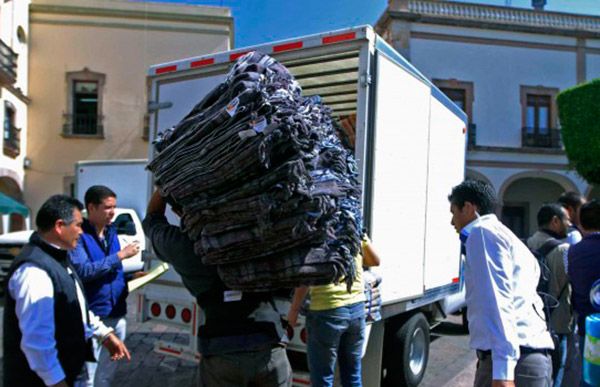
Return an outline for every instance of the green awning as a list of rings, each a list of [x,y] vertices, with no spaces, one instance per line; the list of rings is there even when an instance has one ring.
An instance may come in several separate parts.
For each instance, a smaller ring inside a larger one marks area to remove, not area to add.
[[[0,214],[6,214],[17,213],[25,217],[29,214],[29,210],[26,206],[12,198],[6,195],[7,194],[0,193]]]

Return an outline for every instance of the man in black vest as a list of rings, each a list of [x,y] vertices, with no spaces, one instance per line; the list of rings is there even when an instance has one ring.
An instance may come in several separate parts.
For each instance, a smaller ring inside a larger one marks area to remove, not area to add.
[[[8,275],[4,316],[4,349],[3,376],[5,387],[24,386],[79,386],[85,378],[84,361],[93,361],[91,336],[100,338],[114,360],[131,357],[123,342],[92,313],[88,309],[82,289],[82,285],[68,258],[67,251],[75,248],[82,229],[81,203],[75,199],[62,195],[56,195],[49,198],[39,210],[36,219],[37,232],[33,233],[29,241],[11,265]]]
[[[285,350],[286,332],[283,327],[280,314],[276,308],[271,293],[245,293],[228,289],[220,279],[215,266],[204,266],[201,258],[194,253],[193,243],[179,227],[168,224],[165,214],[165,203],[157,190],[151,198],[143,224],[144,231],[159,258],[171,264],[180,275],[185,286],[196,299],[198,304],[203,310],[205,318],[198,332],[198,347],[202,356],[199,368],[199,387],[282,387],[291,385],[291,369]]]

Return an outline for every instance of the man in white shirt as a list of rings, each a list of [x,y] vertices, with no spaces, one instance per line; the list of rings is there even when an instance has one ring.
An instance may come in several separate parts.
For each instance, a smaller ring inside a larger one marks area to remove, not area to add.
[[[539,265],[527,247],[505,226],[494,215],[496,200],[493,190],[488,184],[474,180],[468,180],[453,188],[448,198],[451,204],[452,224],[459,233],[466,249],[465,274],[466,297],[471,347],[477,351],[478,363],[474,385],[478,387],[550,387],[552,365],[549,353],[554,346],[545,320],[542,301],[536,291],[540,273]]]
[[[22,386],[79,386],[85,378],[84,361],[93,359],[91,336],[100,338],[114,360],[130,357],[127,347],[93,313],[89,312],[80,281],[68,258],[67,251],[75,248],[82,229],[81,203],[75,199],[62,195],[55,195],[48,199],[39,210],[36,219],[37,232],[32,235],[30,241],[11,265],[8,275],[8,285],[4,316],[4,370],[3,375],[5,387]]]

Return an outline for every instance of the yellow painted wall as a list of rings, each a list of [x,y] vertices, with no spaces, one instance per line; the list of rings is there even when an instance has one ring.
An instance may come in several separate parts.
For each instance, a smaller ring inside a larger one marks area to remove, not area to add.
[[[232,35],[232,22],[228,9],[190,6],[155,5],[117,1],[33,0],[34,4],[42,4],[42,9],[31,8],[31,37],[29,78],[31,103],[29,109],[28,156],[32,162],[31,168],[26,172],[25,191],[26,200],[34,212],[49,195],[63,192],[63,178],[74,174],[74,162],[81,160],[147,158],[148,142],[143,139],[143,120],[147,102],[147,70],[150,65],[229,49]],[[63,113],[68,112],[67,101],[68,85],[66,79],[66,73],[85,69],[105,74],[102,111],[105,137],[100,140],[62,137]],[[71,6],[70,10],[58,12],[47,6],[52,3]],[[142,16],[148,12],[165,17],[146,19]],[[118,4],[120,8],[106,7],[106,3]],[[189,18],[196,16],[200,19],[204,16],[206,20],[194,21]],[[82,14],[85,9],[82,4],[89,8],[89,14]],[[187,20],[178,21],[177,13]],[[124,10],[123,14],[113,11]]]

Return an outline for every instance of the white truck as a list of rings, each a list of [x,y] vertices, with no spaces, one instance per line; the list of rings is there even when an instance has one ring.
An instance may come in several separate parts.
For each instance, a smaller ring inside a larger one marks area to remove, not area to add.
[[[451,225],[447,194],[464,178],[467,117],[425,77],[367,26],[292,39],[205,56],[189,58],[153,66],[149,69],[150,97],[150,143],[158,132],[174,125],[189,112],[196,103],[223,80],[232,63],[247,52],[256,50],[273,56],[291,71],[302,86],[304,95],[320,95],[352,136],[363,189],[364,224],[382,259],[381,267],[375,269],[384,278],[381,287],[383,320],[370,325],[363,365],[364,385],[377,387],[381,384],[416,386],[421,381],[427,365],[430,327],[444,317],[444,302],[459,294],[462,282],[459,239]],[[189,329],[193,337],[201,311],[171,272],[145,288],[142,317],[174,322]],[[288,352],[295,372],[294,384],[301,387],[309,384],[308,376],[302,365],[306,331],[302,325],[288,331],[291,341]],[[194,336],[189,347],[162,341],[155,348],[162,352],[189,358],[195,358]],[[281,299],[282,313],[287,311],[287,300]],[[151,146],[149,157],[154,157]]]

